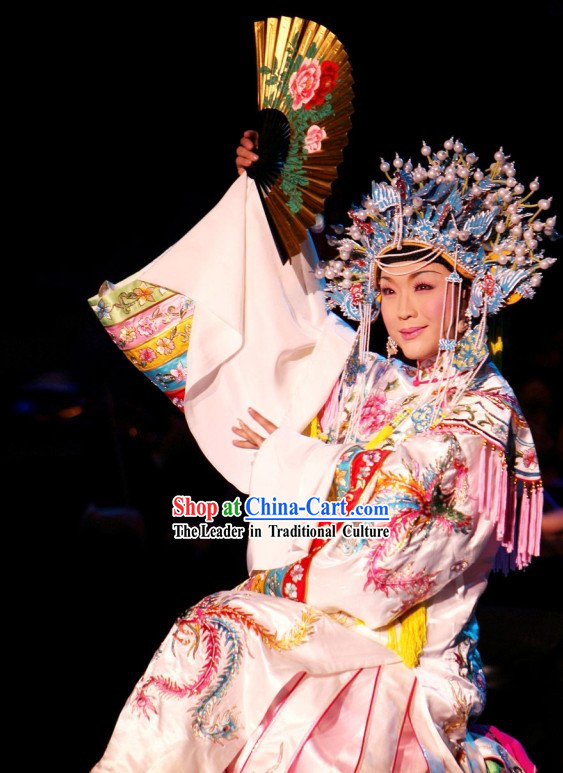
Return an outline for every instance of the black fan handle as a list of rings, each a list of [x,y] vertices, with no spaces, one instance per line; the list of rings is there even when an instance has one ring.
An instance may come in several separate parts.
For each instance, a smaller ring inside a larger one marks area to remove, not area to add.
[[[254,179],[259,190],[266,197],[278,178],[283,168],[289,149],[291,131],[289,123],[285,115],[280,110],[268,108],[259,112],[257,120],[259,143],[257,150],[258,160],[246,169],[248,176]]]

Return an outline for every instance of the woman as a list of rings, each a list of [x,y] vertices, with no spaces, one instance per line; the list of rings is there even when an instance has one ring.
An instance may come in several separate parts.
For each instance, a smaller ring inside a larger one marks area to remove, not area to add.
[[[352,523],[321,521],[317,532],[307,531],[300,520],[282,523],[279,537],[266,530],[248,543],[249,578],[233,590],[209,595],[177,620],[126,703],[106,751],[94,771],[358,771],[441,771],[536,770],[517,741],[495,729],[474,724],[486,700],[475,608],[493,566],[525,566],[538,551],[541,516],[541,483],[531,434],[512,391],[489,358],[484,342],[487,316],[518,292],[530,296],[537,270],[548,266],[518,219],[513,196],[496,206],[491,190],[518,192],[510,165],[500,150],[488,176],[471,169],[474,161],[459,142],[447,141],[424,174],[397,162],[391,184],[376,185],[353,215],[353,224],[338,245],[341,261],[314,270],[318,279],[324,274],[332,300],[360,320],[358,335],[346,337],[332,322],[319,321],[305,278],[297,284],[272,261],[268,313],[261,325],[245,322],[242,348],[222,361],[218,376],[186,384],[186,413],[200,445],[196,412],[214,414],[240,385],[241,378],[228,371],[256,330],[248,361],[267,360],[261,327],[289,306],[300,330],[277,344],[269,330],[275,354],[272,376],[259,370],[260,389],[291,401],[295,412],[249,408],[249,418],[232,428],[236,453],[251,456],[248,485],[239,488],[269,501],[341,502]],[[185,249],[180,263],[153,262],[139,277],[186,293],[199,279],[176,276],[185,265]],[[187,367],[199,368],[199,342],[213,325],[202,283],[192,294],[196,307]],[[380,310],[389,336],[387,358],[366,351],[367,331]],[[241,185],[254,197],[253,183],[241,173],[255,158],[256,133],[246,132],[236,155]],[[339,363],[340,376],[326,383],[330,369],[319,372],[319,363]],[[264,293],[246,294],[244,310],[249,315]],[[309,428],[298,410],[312,391],[317,407],[306,404]],[[213,461],[239,481],[228,460]],[[297,260],[283,271],[302,271],[305,262]],[[495,216],[511,228],[509,244]],[[372,504],[380,507],[378,515],[356,509]],[[476,188],[468,190],[466,169],[471,170]],[[541,229],[548,236],[555,226],[553,217]],[[413,366],[392,357],[399,349]],[[96,296],[95,309],[109,308]],[[511,270],[519,283],[507,283]]]

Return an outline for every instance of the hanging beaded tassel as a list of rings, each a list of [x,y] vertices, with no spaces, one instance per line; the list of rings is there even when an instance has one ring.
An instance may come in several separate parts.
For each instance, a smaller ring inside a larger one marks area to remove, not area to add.
[[[510,569],[520,569],[530,564],[532,556],[539,555],[543,506],[543,489],[540,475],[525,480],[515,471],[509,472],[507,462],[503,451],[484,440],[479,461],[479,478],[478,505],[485,518],[496,524],[496,537],[500,545],[495,559],[494,570],[507,574]]]

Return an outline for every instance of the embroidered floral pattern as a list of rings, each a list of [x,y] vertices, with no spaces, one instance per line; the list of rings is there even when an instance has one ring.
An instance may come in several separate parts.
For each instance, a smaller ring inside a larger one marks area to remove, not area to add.
[[[151,363],[157,357],[157,353],[150,348],[144,348],[139,350],[138,355],[138,361],[141,366],[145,366]]]
[[[102,297],[98,302],[93,308],[99,320],[107,319],[111,319],[111,306],[106,305],[106,303]]]
[[[537,466],[537,456],[534,449],[527,449],[522,455],[523,464],[527,468],[533,466]]]
[[[134,326],[124,326],[121,330],[119,336],[120,341],[126,344],[133,342],[137,337],[137,333]]]
[[[374,391],[369,396],[364,403],[362,409],[359,424],[359,428],[363,435],[374,433],[390,421],[394,414],[395,408],[391,409],[387,406],[385,394],[378,391]]]
[[[179,382],[185,380],[187,373],[186,369],[182,362],[178,362],[176,368],[172,368],[170,372],[173,378]]]

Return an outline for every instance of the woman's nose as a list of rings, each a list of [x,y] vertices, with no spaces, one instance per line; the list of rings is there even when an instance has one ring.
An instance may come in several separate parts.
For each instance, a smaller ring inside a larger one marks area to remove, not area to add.
[[[399,318],[406,319],[414,315],[414,305],[411,298],[410,293],[400,293],[399,297],[398,308],[398,314]]]

